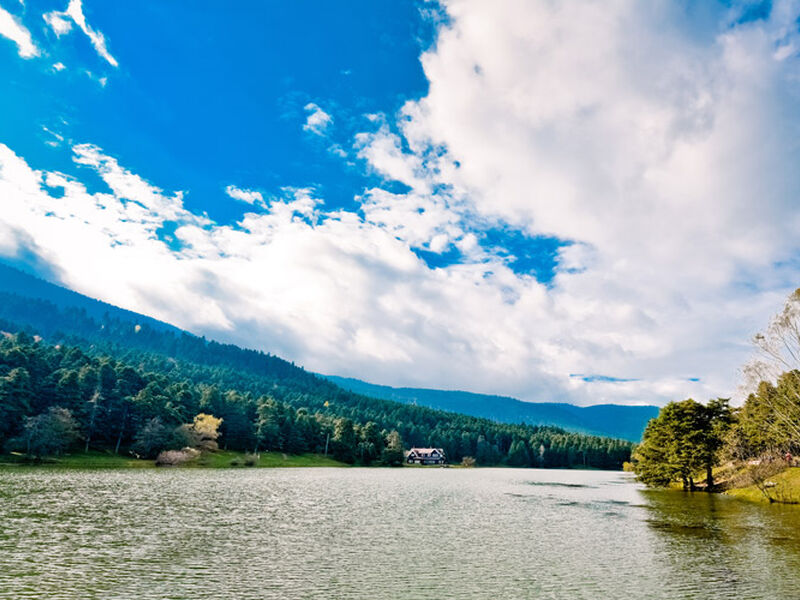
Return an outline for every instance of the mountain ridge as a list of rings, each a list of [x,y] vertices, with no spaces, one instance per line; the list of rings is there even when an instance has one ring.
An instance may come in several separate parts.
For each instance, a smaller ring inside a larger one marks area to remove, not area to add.
[[[525,423],[529,425],[550,425],[577,432],[638,441],[649,420],[658,414],[658,407],[649,405],[633,406],[610,404],[601,404],[582,407],[573,404],[553,402],[526,402],[512,397],[455,390],[442,390],[425,388],[395,387],[370,383],[359,379],[332,375],[320,375],[325,378],[350,391],[374,397],[449,411],[453,411],[506,423]]]

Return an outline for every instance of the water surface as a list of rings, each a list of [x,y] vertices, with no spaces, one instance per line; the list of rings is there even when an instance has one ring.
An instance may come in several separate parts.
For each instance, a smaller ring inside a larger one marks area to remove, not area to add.
[[[427,599],[515,598],[560,599],[800,599],[800,508],[760,506],[712,495],[644,491],[623,473],[540,470],[486,469],[261,469],[260,470],[134,470],[104,471],[0,470],[0,598],[83,599],[195,599],[390,598]]]

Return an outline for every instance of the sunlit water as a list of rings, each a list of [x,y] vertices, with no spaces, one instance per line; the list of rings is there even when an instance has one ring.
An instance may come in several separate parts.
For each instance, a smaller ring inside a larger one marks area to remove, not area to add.
[[[800,508],[752,505],[719,496],[643,491],[623,473],[508,469],[404,469],[137,470],[78,472],[6,469],[0,472],[0,598],[149,599],[389,598],[430,599],[510,598],[609,599],[800,599]]]

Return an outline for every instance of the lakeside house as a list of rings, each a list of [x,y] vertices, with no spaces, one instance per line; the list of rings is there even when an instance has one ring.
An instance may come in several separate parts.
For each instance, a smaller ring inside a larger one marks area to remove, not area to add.
[[[406,461],[408,464],[412,464],[416,463],[424,465],[433,465],[444,464],[446,461],[446,457],[442,448],[411,448],[411,449],[406,456]]]

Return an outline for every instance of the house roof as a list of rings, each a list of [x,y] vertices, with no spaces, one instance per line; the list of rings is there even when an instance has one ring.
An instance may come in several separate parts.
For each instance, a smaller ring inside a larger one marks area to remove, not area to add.
[[[419,448],[415,447],[410,449],[409,453],[422,454],[430,454],[434,451],[438,452],[440,455],[444,456],[444,452],[442,448]]]

